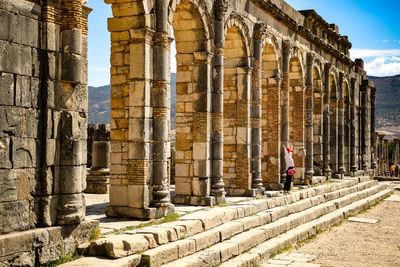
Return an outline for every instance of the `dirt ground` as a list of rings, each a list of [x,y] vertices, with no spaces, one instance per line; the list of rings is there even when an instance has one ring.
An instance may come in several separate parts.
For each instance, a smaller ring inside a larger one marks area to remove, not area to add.
[[[331,266],[350,267],[348,266],[366,267],[400,267],[400,202],[390,201],[386,200],[376,206],[371,208],[365,212],[354,216],[380,220],[375,224],[362,223],[346,221],[339,225],[323,233],[319,234],[316,238],[309,241],[293,252],[315,255],[317,259],[312,262],[325,267]],[[400,191],[396,190],[393,196],[400,198]]]

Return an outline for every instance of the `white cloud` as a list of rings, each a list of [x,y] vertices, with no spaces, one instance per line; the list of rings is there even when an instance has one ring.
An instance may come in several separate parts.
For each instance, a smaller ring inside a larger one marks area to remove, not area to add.
[[[382,40],[383,44],[384,43],[390,42],[386,39]]]
[[[351,49],[350,52],[351,58],[359,58],[378,57],[383,57],[400,56],[400,49],[390,49],[386,50],[370,49]]]
[[[375,76],[391,76],[400,74],[400,57],[378,57],[369,62],[364,64],[364,69],[367,71],[368,75]]]

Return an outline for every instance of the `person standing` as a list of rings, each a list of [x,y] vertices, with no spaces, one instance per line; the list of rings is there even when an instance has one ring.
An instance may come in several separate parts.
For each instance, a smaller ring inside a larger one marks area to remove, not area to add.
[[[293,176],[295,172],[295,168],[294,161],[292,156],[293,150],[291,147],[287,147],[287,149],[284,145],[283,148],[285,153],[286,171],[286,180],[284,184],[284,192],[285,194],[290,192],[292,180],[293,180]]]

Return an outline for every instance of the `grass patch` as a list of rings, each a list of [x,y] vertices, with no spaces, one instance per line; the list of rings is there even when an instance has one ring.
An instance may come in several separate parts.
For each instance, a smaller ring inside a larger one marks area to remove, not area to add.
[[[142,223],[136,226],[129,226],[125,228],[118,230],[116,230],[116,233],[120,233],[126,231],[134,230],[139,229],[146,227],[163,224],[164,223],[176,221],[180,219],[180,215],[177,213],[171,213],[160,219],[151,221],[149,222]]]
[[[76,250],[73,254],[69,255],[64,254],[64,252],[62,252],[62,254],[58,260],[46,264],[43,266],[49,267],[53,267],[69,262],[79,259],[81,257]]]
[[[101,232],[99,227],[97,225],[96,228],[94,228],[92,232],[90,237],[90,241],[93,241],[99,239],[101,236]]]

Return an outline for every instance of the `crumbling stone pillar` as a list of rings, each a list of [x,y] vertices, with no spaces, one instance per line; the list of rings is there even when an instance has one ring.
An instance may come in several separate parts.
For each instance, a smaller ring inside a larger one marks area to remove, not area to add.
[[[374,86],[372,89],[371,87],[370,98],[370,123],[371,127],[370,131],[371,135],[371,167],[374,171],[375,175],[376,174],[377,162],[377,136],[375,126],[375,108],[376,90]]]
[[[307,54],[306,79],[306,90],[305,94],[306,96],[305,103],[306,111],[305,109],[306,116],[306,120],[305,124],[306,128],[306,141],[305,148],[306,152],[305,167],[305,184],[310,184],[312,178],[314,174],[313,164],[314,162],[313,137],[314,138],[313,126],[314,122],[313,118],[314,108],[313,98],[314,98],[313,82],[313,78],[312,71],[314,59],[314,55],[310,53]]]
[[[261,69],[263,48],[262,41],[263,36],[266,32],[265,24],[257,24],[255,27],[254,43],[255,41],[254,50],[254,62],[252,80],[252,98],[250,111],[251,113],[251,129],[252,133],[251,137],[252,147],[252,189],[258,190],[262,190],[263,186],[261,174],[262,142],[261,116],[262,110],[261,104],[262,98],[262,67]]]
[[[282,72],[281,95],[281,144],[282,144],[280,149],[281,153],[281,177],[285,179],[286,177],[286,165],[284,157],[284,152],[282,146],[288,147],[289,137],[289,78],[290,63],[291,51],[291,44],[289,40],[284,40],[282,44]]]
[[[224,87],[224,53],[225,33],[224,35],[225,27],[225,15],[228,9],[228,0],[216,0],[214,4],[214,9],[215,47],[213,69],[213,82],[212,105],[212,134],[211,138],[212,146],[212,194],[215,198],[216,203],[221,203],[225,202],[225,193],[223,177],[223,164],[224,142],[223,125]]]
[[[361,137],[362,143],[361,141],[362,149],[361,147],[362,159],[362,168],[365,172],[371,168],[371,132],[370,134],[371,128],[371,120],[370,97],[370,93],[373,86],[372,81],[364,80],[362,84],[361,93],[362,94],[361,99],[362,103],[361,104],[361,119],[362,117],[361,126],[362,124],[361,131]]]
[[[92,142],[92,165],[89,173],[86,178],[86,182],[87,186],[84,193],[105,194],[109,193],[110,161],[110,146],[109,125],[102,124],[97,126],[96,124],[97,128],[93,133]]]
[[[330,108],[329,104],[331,96],[330,95],[330,76],[331,64],[326,62],[324,69],[325,74],[324,89],[324,93],[323,116],[323,153],[324,171],[324,175],[330,180],[332,171],[330,167]]]
[[[344,154],[345,148],[344,150],[345,124],[345,119],[344,100],[343,75],[342,71],[339,75],[339,92],[338,113],[338,149],[338,173],[341,179],[342,178],[343,178],[345,173],[344,158]]]
[[[380,176],[384,176],[385,174],[385,166],[384,149],[384,135],[378,133],[378,138],[379,146],[378,144],[379,150],[379,174]]]
[[[58,224],[62,225],[78,223],[84,218],[85,212],[84,198],[82,193],[86,186],[85,181],[86,164],[87,114],[87,99],[80,105],[71,105],[71,93],[76,94],[79,90],[86,91],[88,87],[81,85],[86,83],[82,79],[82,64],[83,50],[82,41],[83,37],[81,24],[83,8],[81,1],[69,0],[63,0],[61,5],[63,17],[62,16],[61,39],[61,81],[55,92],[56,106],[58,110],[59,120],[59,139],[57,140],[58,152],[60,160],[57,172],[59,184],[59,195],[57,220]]]

